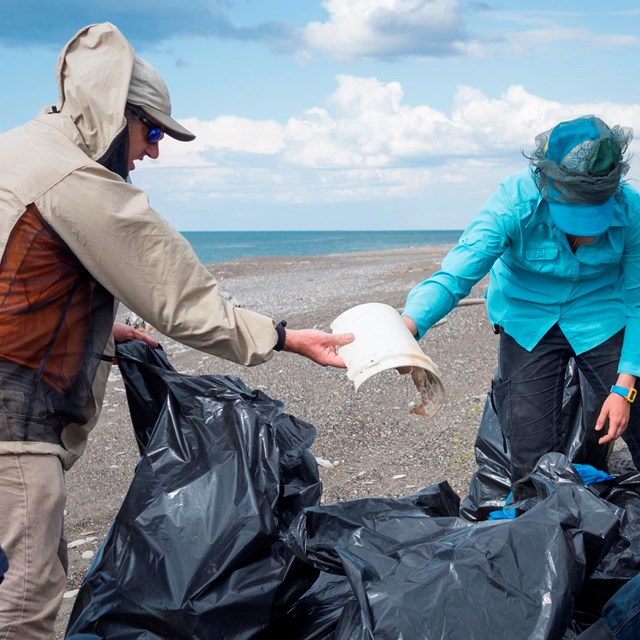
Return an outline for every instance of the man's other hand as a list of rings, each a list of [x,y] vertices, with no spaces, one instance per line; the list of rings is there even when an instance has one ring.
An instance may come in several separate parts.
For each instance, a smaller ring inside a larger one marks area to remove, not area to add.
[[[152,347],[157,347],[159,343],[148,335],[133,328],[127,325],[119,323],[113,323],[112,334],[116,343],[123,342],[134,339],[142,340],[143,341]]]

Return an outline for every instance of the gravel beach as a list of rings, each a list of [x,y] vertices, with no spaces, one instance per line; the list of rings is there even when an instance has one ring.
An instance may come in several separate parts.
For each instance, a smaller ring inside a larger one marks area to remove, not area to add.
[[[286,411],[316,426],[318,434],[312,451],[320,461],[324,503],[370,496],[398,497],[445,479],[464,498],[469,480],[475,469],[473,446],[487,391],[495,368],[497,343],[482,303],[460,306],[421,340],[422,349],[437,364],[447,395],[441,411],[431,420],[409,412],[410,403],[419,398],[408,376],[385,372],[370,379],[356,392],[343,370],[321,367],[303,358],[286,353],[277,354],[269,363],[248,369],[183,346],[156,333],[150,333],[162,343],[177,371],[188,374],[230,374],[240,376],[246,384],[284,402]],[[367,302],[383,302],[400,310],[410,288],[438,268],[448,246],[434,245],[408,249],[311,257],[241,259],[209,266],[225,294],[241,306],[287,321],[290,328],[319,328],[327,331],[332,320],[351,306]],[[68,494],[66,532],[70,543],[68,592],[59,615],[56,638],[62,638],[77,589],[130,484],[138,456],[131,427],[121,376],[113,367],[101,420],[92,434],[86,453],[67,474]],[[470,297],[482,298],[487,280],[476,285]]]

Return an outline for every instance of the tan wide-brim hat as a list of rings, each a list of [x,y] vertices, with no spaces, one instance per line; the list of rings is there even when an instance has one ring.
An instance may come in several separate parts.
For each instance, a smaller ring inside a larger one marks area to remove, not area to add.
[[[132,71],[127,102],[140,107],[150,119],[162,127],[166,134],[180,141],[191,141],[195,139],[195,135],[171,117],[171,104],[169,92],[166,84],[155,68],[146,61],[136,56]]]

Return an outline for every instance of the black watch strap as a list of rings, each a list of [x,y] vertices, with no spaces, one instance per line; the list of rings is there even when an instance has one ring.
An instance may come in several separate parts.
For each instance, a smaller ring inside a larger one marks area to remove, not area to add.
[[[285,328],[287,324],[286,320],[281,320],[275,327],[278,336],[276,344],[274,347],[274,351],[282,351],[285,345],[286,333]]]

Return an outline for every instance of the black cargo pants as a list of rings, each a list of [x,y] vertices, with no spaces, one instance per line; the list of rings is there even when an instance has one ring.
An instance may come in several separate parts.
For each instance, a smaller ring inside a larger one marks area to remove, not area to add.
[[[571,356],[593,389],[599,407],[605,401],[617,379],[617,372],[624,334],[624,329],[595,348],[577,356],[557,324],[552,327],[531,352],[521,346],[510,336],[500,329],[499,362],[499,377],[492,381],[492,400],[510,453],[511,465],[511,481],[515,499],[519,500],[534,494],[529,476],[540,457],[548,452],[564,450],[566,436],[562,416],[562,405],[566,369]],[[640,470],[640,400],[632,405],[629,426],[622,436],[628,447],[636,467]]]

